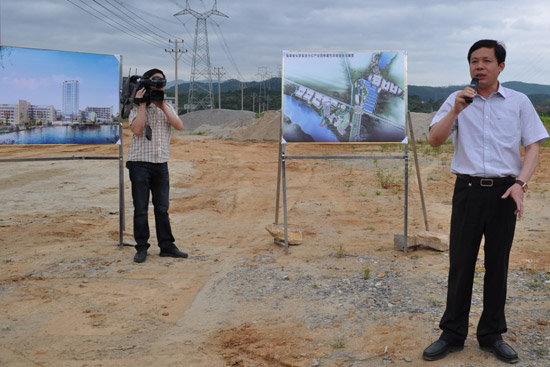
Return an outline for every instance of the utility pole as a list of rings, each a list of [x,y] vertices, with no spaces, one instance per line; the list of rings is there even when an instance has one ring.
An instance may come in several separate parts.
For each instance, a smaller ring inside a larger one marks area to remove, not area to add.
[[[256,112],[254,110],[255,103],[256,93],[253,93],[252,95],[253,99],[252,110],[252,112]]]
[[[245,110],[244,109],[244,84],[245,83],[241,82],[241,111]]]
[[[188,113],[194,109],[213,109],[212,86],[212,74],[209,51],[207,25],[207,19],[214,15],[228,18],[228,16],[222,13],[217,10],[217,0],[215,0],[212,9],[204,13],[200,13],[190,8],[189,0],[186,0],[186,8],[173,16],[187,15],[191,15],[196,18],[192,63],[188,104]],[[201,98],[200,93],[207,94]],[[206,83],[202,82],[206,79]]]
[[[169,50],[165,48],[165,52],[167,52],[171,54],[171,55],[175,61],[175,107],[176,113],[179,117],[179,102],[178,83],[179,85],[178,76],[178,61],[182,54],[186,52],[186,50],[179,50],[178,47],[178,40],[173,41],[175,45],[174,49]],[[183,45],[184,41],[180,40],[181,44]],[[172,42],[172,40],[169,40],[170,45]]]
[[[258,73],[255,75],[258,75],[260,79],[259,86],[258,106],[258,113],[261,113],[262,90],[262,84],[264,79],[268,72],[267,69],[267,67],[258,67]],[[265,85],[264,88],[265,90]]]
[[[218,109],[221,109],[221,76],[225,75],[227,73],[221,73],[221,69],[223,69],[223,67],[217,67],[219,68],[214,67],[214,70],[217,75],[218,83]]]

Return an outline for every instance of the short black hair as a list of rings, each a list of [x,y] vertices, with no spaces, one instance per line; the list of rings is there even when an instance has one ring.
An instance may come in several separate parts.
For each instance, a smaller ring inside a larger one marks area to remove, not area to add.
[[[480,48],[490,48],[494,49],[495,55],[497,59],[498,64],[505,62],[506,56],[506,50],[504,46],[501,42],[495,40],[486,39],[475,42],[471,47],[468,53],[467,59],[470,64],[470,59],[473,52]]]
[[[143,77],[149,79],[155,74],[159,73],[162,74],[164,79],[166,79],[166,78],[162,70],[154,68],[149,70],[143,74]]]

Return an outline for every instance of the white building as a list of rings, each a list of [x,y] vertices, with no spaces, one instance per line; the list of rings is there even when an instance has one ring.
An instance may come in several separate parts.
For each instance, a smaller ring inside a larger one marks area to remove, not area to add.
[[[79,82],[80,81],[76,80],[63,81],[62,104],[62,111],[65,116],[77,116],[79,109]]]
[[[98,122],[112,122],[113,120],[112,115],[113,117],[113,107],[92,107],[88,106],[90,107],[86,107],[85,112],[86,118],[88,121],[92,121],[96,120]]]

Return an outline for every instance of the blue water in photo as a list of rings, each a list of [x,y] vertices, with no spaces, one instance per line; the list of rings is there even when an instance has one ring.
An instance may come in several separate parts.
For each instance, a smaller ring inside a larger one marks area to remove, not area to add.
[[[339,141],[335,135],[325,126],[321,126],[322,117],[319,115],[306,104],[288,95],[284,95],[284,111],[286,116],[295,124],[299,125],[302,129],[302,130],[313,138],[315,142],[337,142]]]
[[[381,56],[379,61],[379,65],[380,69],[384,70],[392,60],[395,56],[395,54],[393,53],[383,52],[385,53],[381,53]]]
[[[92,126],[86,125],[82,126],[74,125],[70,126],[55,126],[39,127],[28,130],[24,130],[10,133],[0,134],[0,145],[19,145],[42,144],[115,144],[119,139],[119,125],[106,125]]]

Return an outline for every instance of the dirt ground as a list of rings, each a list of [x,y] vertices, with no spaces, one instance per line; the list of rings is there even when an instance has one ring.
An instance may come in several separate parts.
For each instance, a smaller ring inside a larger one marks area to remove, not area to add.
[[[350,279],[365,268],[355,260],[366,255],[375,264],[388,264],[409,281],[421,284],[427,275],[446,276],[448,257],[425,247],[407,254],[394,250],[394,234],[403,233],[404,195],[403,160],[287,160],[289,222],[304,231],[304,244],[290,247],[289,255],[274,242],[264,227],[275,220],[278,150],[278,142],[240,142],[178,132],[174,134],[169,165],[171,177],[171,220],[177,245],[191,256],[186,260],[160,258],[154,236],[146,263],[133,264],[132,205],[128,173],[124,168],[125,227],[123,247],[119,247],[119,163],[115,160],[82,160],[0,163],[0,364],[11,367],[32,366],[72,367],[77,366],[337,366],[368,365],[425,366],[421,352],[437,335],[437,323],[443,309],[444,294],[436,294],[434,316],[393,314],[386,321],[362,315],[361,320],[336,322],[325,328],[308,327],[306,311],[322,309],[327,318],[344,314],[344,308],[300,298],[298,289],[283,298],[275,291],[258,296],[258,290],[245,278],[236,280],[236,275],[261,269],[261,261],[279,270],[272,282],[308,276],[321,284],[342,275]],[[511,260],[511,272],[526,271],[550,278],[550,253],[547,249],[550,196],[550,149],[542,149],[539,166],[529,185],[525,217],[518,222]],[[447,146],[439,150],[418,146],[430,230],[448,234],[453,177],[449,172],[452,148]],[[1,158],[76,156],[118,156],[118,147],[88,146],[0,147]],[[288,145],[286,155],[402,155],[401,146]],[[473,327],[465,349],[429,366],[498,366],[497,361],[476,349]],[[418,186],[411,152],[408,219],[409,233],[425,230]],[[536,323],[518,323],[518,327],[549,336],[550,313],[538,314]],[[548,361],[549,338],[539,348],[539,366]],[[549,281],[531,292],[539,292],[548,303]],[[355,335],[358,327],[366,331],[361,337],[346,337],[348,322]],[[124,138],[124,158],[131,138],[126,127]],[[516,337],[516,349],[528,350],[524,340]],[[381,188],[381,174],[391,183],[390,188]],[[372,278],[384,278],[385,274],[373,273]],[[357,316],[345,310],[347,319]],[[154,220],[151,212],[150,221],[154,235]],[[262,285],[272,279],[262,277]]]

